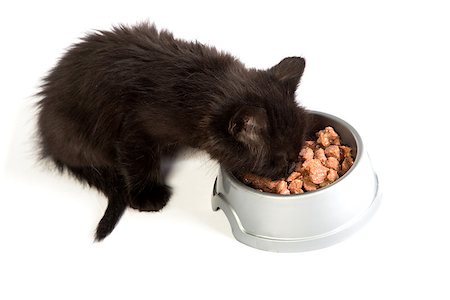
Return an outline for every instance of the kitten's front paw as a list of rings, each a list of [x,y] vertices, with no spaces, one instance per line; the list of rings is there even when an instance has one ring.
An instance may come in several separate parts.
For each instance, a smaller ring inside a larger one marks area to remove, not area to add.
[[[171,194],[171,188],[166,185],[155,185],[153,186],[149,186],[139,193],[137,195],[131,196],[130,203],[130,207],[137,209],[140,211],[158,211],[162,209],[167,203],[170,198]]]

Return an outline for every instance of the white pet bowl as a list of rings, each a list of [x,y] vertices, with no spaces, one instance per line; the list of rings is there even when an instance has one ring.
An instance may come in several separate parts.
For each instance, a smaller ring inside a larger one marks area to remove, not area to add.
[[[213,210],[223,210],[230,223],[233,234],[237,240],[252,247],[263,250],[279,252],[295,252],[311,250],[326,247],[341,241],[363,225],[372,216],[378,205],[381,195],[377,176],[374,172],[369,158],[359,134],[352,126],[337,117],[321,112],[309,111],[313,116],[312,133],[331,125],[341,137],[342,143],[353,147],[354,164],[348,172],[332,184],[319,190],[298,195],[280,195],[261,192],[245,185],[221,167],[214,185],[212,203]]]

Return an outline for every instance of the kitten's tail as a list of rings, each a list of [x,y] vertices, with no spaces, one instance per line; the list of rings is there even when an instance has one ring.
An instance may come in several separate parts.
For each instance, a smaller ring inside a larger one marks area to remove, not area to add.
[[[58,160],[54,160],[58,169],[62,171],[66,169],[79,180],[86,183],[104,193],[108,200],[108,205],[103,216],[99,222],[96,230],[95,239],[97,241],[101,241],[112,232],[125,210],[127,206],[126,198],[120,190],[121,183],[120,176],[113,169],[107,168],[83,167],[75,167],[69,166]]]
[[[102,218],[99,222],[96,230],[95,241],[101,241],[112,232],[116,225],[119,220],[123,214],[127,206],[125,202],[119,197],[112,197],[108,199],[108,205],[104,214]]]

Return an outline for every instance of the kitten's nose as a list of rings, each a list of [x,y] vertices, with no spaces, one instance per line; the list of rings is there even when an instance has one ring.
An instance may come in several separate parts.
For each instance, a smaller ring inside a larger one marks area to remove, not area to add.
[[[294,162],[292,162],[288,168],[288,172],[289,174],[293,172],[296,166],[296,163]]]

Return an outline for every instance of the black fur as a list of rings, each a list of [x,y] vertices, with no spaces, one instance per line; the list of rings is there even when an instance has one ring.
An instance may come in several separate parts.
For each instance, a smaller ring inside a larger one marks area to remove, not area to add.
[[[167,31],[158,31],[151,25],[145,23],[132,27],[119,26],[110,31],[100,31],[88,35],[71,47],[45,79],[40,94],[38,127],[40,137],[42,158],[49,157],[62,169],[66,169],[76,177],[103,192],[108,197],[109,205],[97,228],[96,239],[101,240],[111,232],[127,206],[143,211],[158,211],[165,206],[172,192],[160,174],[160,161],[162,155],[175,153],[181,147],[191,147],[206,151],[232,173],[248,171],[274,178],[286,175],[297,156],[307,130],[308,115],[295,101],[295,92],[305,66],[304,58],[297,57],[286,58],[273,68],[266,70],[248,69],[234,57],[196,42],[188,42],[176,39]]]

